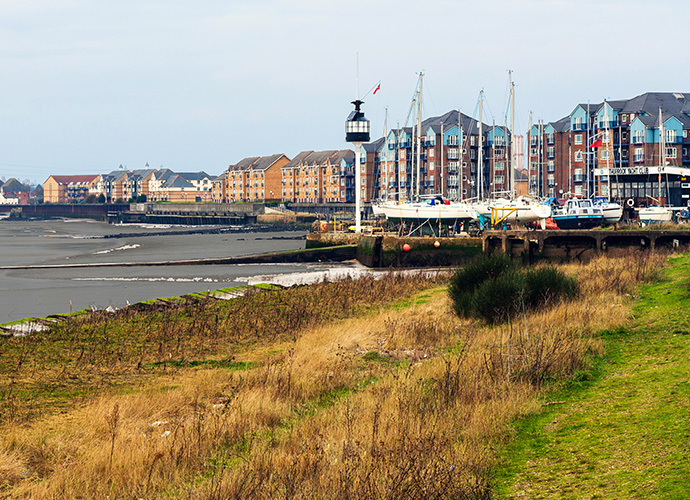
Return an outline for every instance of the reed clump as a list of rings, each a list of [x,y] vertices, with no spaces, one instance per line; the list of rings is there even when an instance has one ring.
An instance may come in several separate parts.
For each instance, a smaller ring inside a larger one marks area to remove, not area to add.
[[[41,340],[23,338],[39,352],[53,351],[45,360],[12,344],[10,369],[17,369],[14,388],[69,386],[72,376],[92,384],[93,393],[66,396],[61,412],[37,412],[25,393],[16,392],[17,417],[0,423],[0,472],[8,471],[0,483],[0,494],[14,498],[178,498],[201,499],[242,498],[492,498],[492,470],[496,463],[495,450],[512,437],[511,422],[540,408],[551,383],[560,383],[587,366],[589,357],[602,351],[595,331],[622,326],[629,312],[628,284],[614,287],[588,282],[602,279],[601,268],[633,278],[648,279],[654,266],[639,264],[640,273],[630,273],[628,260],[565,266],[564,273],[577,277],[583,292],[576,298],[533,313],[527,310],[496,326],[455,315],[442,278],[391,276],[382,280],[349,281],[252,294],[227,304],[212,300],[180,301],[169,310],[130,312],[64,325]]]

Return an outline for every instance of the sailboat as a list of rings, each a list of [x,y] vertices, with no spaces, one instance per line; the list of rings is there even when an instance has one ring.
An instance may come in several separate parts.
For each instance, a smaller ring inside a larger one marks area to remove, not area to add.
[[[374,215],[383,215],[390,220],[423,222],[428,221],[436,221],[450,223],[462,223],[474,219],[476,215],[471,206],[463,202],[445,200],[439,195],[430,197],[422,200],[419,195],[420,189],[420,178],[421,170],[420,165],[421,157],[421,121],[423,73],[420,73],[418,89],[415,94],[410,112],[412,110],[416,101],[418,107],[417,112],[416,123],[414,127],[413,139],[416,143],[416,161],[412,171],[414,181],[410,183],[410,189],[414,188],[414,201],[396,201],[390,200],[371,204]]]
[[[644,224],[668,222],[673,221],[673,209],[662,205],[658,199],[648,196],[656,204],[649,206],[637,209],[639,221]],[[659,150],[660,165],[658,177],[659,193],[661,195],[661,172],[666,162],[665,139],[665,133],[663,125],[662,111],[660,106],[659,111],[659,138],[660,152]]]
[[[474,205],[481,225],[485,227],[487,220],[491,222],[491,226],[506,224],[527,224],[539,221],[542,228],[545,228],[545,220],[551,216],[551,208],[549,204],[528,196],[514,196],[515,190],[513,155],[514,109],[515,92],[512,77],[512,71],[509,71],[510,87],[511,129],[510,131],[511,155],[509,167],[510,171],[510,190],[507,197],[498,197],[481,200]],[[480,140],[480,170],[482,169],[481,138]],[[480,101],[480,128],[481,126],[481,99]]]

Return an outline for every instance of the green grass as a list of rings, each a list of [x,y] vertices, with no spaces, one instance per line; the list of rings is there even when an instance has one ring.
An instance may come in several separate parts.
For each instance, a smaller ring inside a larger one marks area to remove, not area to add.
[[[606,353],[604,357],[593,361],[591,371],[581,373],[560,391],[548,395],[546,401],[559,403],[542,407],[542,412],[517,423],[517,438],[503,454],[504,466],[496,472],[497,498],[605,498],[676,499],[690,498],[690,338],[688,330],[690,255],[672,258],[672,264],[661,281],[641,287],[631,326],[622,330],[602,332]]]

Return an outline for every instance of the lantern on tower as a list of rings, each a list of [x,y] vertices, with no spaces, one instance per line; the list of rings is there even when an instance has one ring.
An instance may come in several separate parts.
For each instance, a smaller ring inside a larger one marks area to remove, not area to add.
[[[360,108],[364,101],[357,99],[351,103],[356,107],[348,117],[346,123],[346,141],[352,143],[355,149],[355,198],[356,226],[355,230],[357,233],[361,232],[361,178],[360,155],[362,144],[370,141],[370,123],[366,118]]]

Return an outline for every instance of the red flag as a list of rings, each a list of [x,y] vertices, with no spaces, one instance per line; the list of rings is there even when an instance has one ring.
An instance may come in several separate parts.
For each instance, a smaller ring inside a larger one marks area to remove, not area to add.
[[[377,87],[374,89],[373,94],[376,94],[377,91],[380,90],[380,83],[378,83]]]
[[[589,148],[593,148],[598,147],[603,145],[603,140],[600,138],[593,142],[589,147]]]

